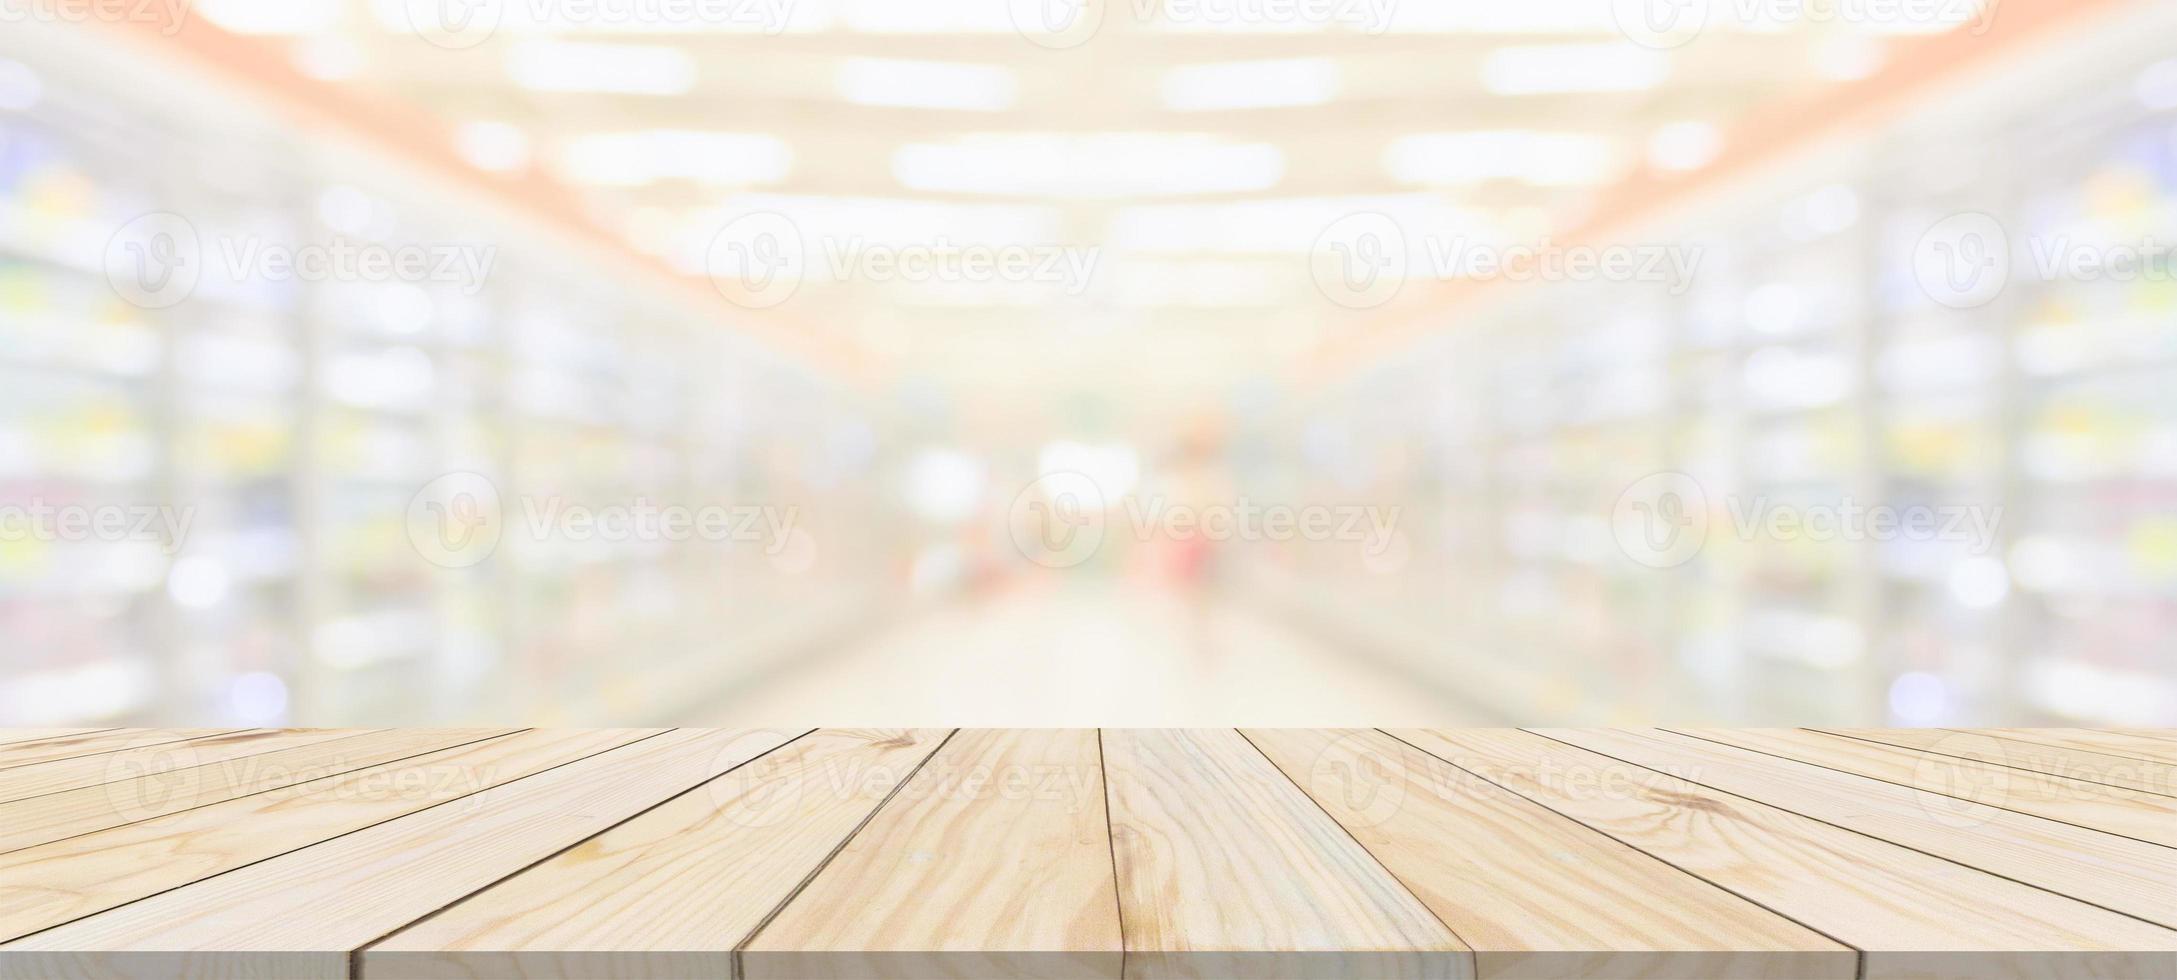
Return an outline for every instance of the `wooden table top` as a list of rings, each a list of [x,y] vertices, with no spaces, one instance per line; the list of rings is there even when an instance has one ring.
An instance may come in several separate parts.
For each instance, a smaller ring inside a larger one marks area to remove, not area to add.
[[[1606,977],[2177,976],[2177,730],[1320,730],[654,729],[146,730],[0,730],[0,976],[317,977]]]

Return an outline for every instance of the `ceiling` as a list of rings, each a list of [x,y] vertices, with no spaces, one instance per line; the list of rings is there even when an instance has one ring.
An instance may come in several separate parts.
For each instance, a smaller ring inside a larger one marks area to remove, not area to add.
[[[460,152],[483,169],[546,175],[565,185],[597,223],[695,276],[714,270],[719,231],[747,213],[773,210],[795,222],[807,261],[799,288],[775,305],[759,304],[866,352],[885,377],[940,385],[964,404],[1007,413],[1028,393],[1099,393],[1146,417],[1222,401],[1238,386],[1292,378],[1327,346],[1370,326],[1369,313],[1328,302],[1312,285],[1310,257],[1326,224],[1354,211],[1385,211],[1497,242],[1533,242],[1578,223],[1603,190],[1644,170],[1699,170],[1746,115],[1879,70],[1899,31],[1896,26],[1824,22],[1720,23],[1693,38],[1628,35],[1602,0],[1501,4],[1334,0],[1123,0],[1090,10],[1071,33],[1019,28],[1068,0],[871,0],[200,0],[196,9],[219,25],[285,46],[304,73],[407,102],[450,123]],[[1027,249],[1059,270],[1028,281],[825,269],[888,246],[910,250]],[[469,30],[445,30],[438,3],[469,4]]]

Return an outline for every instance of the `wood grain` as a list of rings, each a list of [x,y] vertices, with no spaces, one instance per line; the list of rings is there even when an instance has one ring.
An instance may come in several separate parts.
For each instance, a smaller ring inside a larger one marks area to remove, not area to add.
[[[454,729],[357,732],[103,730],[0,743],[34,760],[0,768],[0,820],[0,977],[318,977],[1036,977],[2177,977],[2177,847],[2156,840],[2177,797],[2154,792],[2177,741],[2085,730],[1899,731],[1568,729],[1465,731],[722,730],[529,731]]]
[[[793,737],[789,731],[678,730],[646,737],[437,806],[306,847],[0,947],[0,970],[51,976],[263,975],[301,978],[347,976],[350,952],[406,925],[428,910],[443,907],[730,769]]]
[[[1475,950],[1479,977],[1853,977],[1858,965],[1855,951],[1378,731],[1248,730],[1243,733]]]
[[[1790,729],[1686,730],[1688,734],[1910,787],[2169,846],[2177,847],[2177,799],[2101,783],[2086,782],[1935,752],[1886,745],[1819,732]]]
[[[394,764],[350,772],[0,855],[0,940],[20,937],[476,792],[652,735],[658,730],[564,731],[521,732],[423,755]]]
[[[1978,730],[1983,734],[2049,745],[2096,751],[2177,766],[2177,736],[2165,730],[2150,731],[2140,730],[2103,731],[2069,728],[2050,728],[2046,729],[1992,729]]]
[[[869,977],[1040,978],[1121,976],[1123,950],[1096,730],[968,730],[959,732],[745,949],[743,977]]]
[[[156,771],[136,777],[0,804],[0,854],[371,767],[508,733],[506,729],[408,729],[353,736],[199,765]],[[163,762],[184,758],[170,755]]]
[[[160,743],[96,755],[34,764],[0,770],[0,804],[154,774],[183,770],[272,751],[363,734],[363,729],[334,730],[258,729],[177,741]]]
[[[114,729],[65,735],[0,747],[0,776],[20,767],[86,757],[128,749],[135,749],[233,733],[242,729],[216,728],[175,730]]]
[[[808,736],[550,859],[376,943],[359,958],[366,977],[644,977],[725,976],[734,973],[734,953],[944,740],[947,730],[826,730]]]
[[[80,736],[114,730],[101,728],[0,728],[0,764],[4,764],[10,750],[23,744],[57,738]]]
[[[1104,759],[1129,977],[1471,977],[1472,951],[1236,730],[1110,730],[1103,733]]]
[[[1659,730],[1538,729],[1538,733],[1625,761],[1676,773],[1705,786],[1747,798],[2168,926],[2177,928],[2177,850],[1823,768]]]
[[[1399,730],[1392,734],[1563,814],[1863,951],[1867,977],[1923,976],[2034,977],[2054,976],[2129,977],[2177,973],[2177,932],[1776,808],[1525,732],[1468,730]]]
[[[2068,744],[2005,732],[1933,729],[1821,729],[1832,734],[1916,750],[1960,757],[2088,782],[2095,782],[2163,796],[2177,796],[2177,765]]]

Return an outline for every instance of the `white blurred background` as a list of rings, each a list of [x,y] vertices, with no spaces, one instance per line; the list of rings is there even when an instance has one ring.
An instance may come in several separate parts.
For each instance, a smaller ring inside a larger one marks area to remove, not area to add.
[[[1962,724],[2177,724],[2177,58],[2177,8],[2150,0],[1911,0],[1803,5],[1763,0],[1050,0],[172,0],[114,5],[0,0],[0,724],[847,723],[979,725]]]

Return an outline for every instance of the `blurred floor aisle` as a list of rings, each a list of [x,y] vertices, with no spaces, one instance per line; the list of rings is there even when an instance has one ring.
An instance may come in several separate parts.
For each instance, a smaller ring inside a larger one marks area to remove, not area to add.
[[[833,655],[809,657],[804,663],[731,693],[689,723],[713,725],[775,724],[1078,727],[1242,725],[1342,727],[1486,724],[1463,705],[1439,697],[1363,658],[1295,630],[1237,602],[1212,599],[1199,614],[1172,595],[1112,583],[1054,585],[1032,584],[931,609]]]

